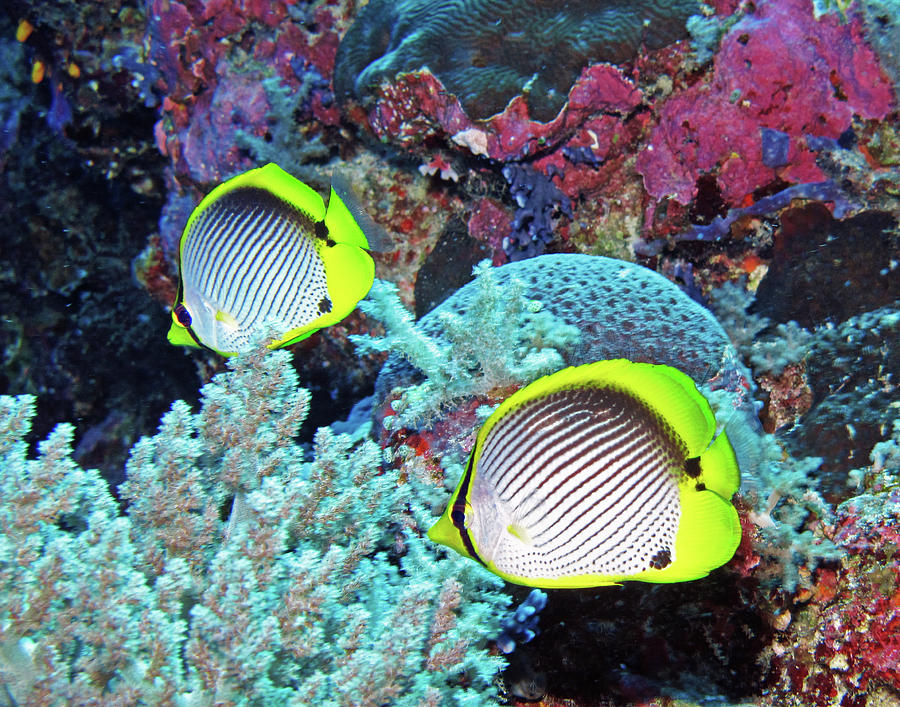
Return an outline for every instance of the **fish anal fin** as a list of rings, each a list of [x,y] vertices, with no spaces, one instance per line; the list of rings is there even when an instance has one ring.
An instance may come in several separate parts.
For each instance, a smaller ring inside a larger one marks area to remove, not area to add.
[[[646,581],[664,583],[694,580],[705,576],[712,570],[728,562],[738,547],[741,537],[741,528],[736,510],[732,504],[711,490],[696,491],[693,484],[681,487],[681,513],[672,562],[662,569],[650,569],[632,578]]]

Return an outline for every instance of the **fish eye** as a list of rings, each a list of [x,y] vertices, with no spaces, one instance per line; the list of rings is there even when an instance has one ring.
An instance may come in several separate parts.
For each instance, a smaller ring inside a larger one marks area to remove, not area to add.
[[[463,504],[454,504],[450,515],[454,525],[459,528],[464,528],[466,525],[466,506]]]
[[[186,307],[182,304],[178,304],[174,309],[174,313],[179,324],[185,327],[191,326],[192,318]]]

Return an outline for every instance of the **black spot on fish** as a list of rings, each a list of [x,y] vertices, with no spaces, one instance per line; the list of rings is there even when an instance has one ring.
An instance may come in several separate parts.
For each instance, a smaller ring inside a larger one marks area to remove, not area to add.
[[[325,240],[329,241],[328,246],[333,245],[329,238],[329,231],[324,221],[319,221],[314,223],[314,229],[316,237]]]
[[[685,472],[690,478],[696,478],[700,475],[701,471],[700,465],[698,457],[693,457],[685,460],[684,466]]]
[[[671,564],[672,560],[670,551],[668,549],[664,549],[657,552],[650,560],[650,567],[656,569],[662,569]]]
[[[696,487],[697,492],[706,490],[706,488],[705,484],[701,483],[697,483],[695,489]]]
[[[331,311],[332,305],[331,300],[327,297],[323,297],[319,303],[319,309],[322,314],[326,313]]]

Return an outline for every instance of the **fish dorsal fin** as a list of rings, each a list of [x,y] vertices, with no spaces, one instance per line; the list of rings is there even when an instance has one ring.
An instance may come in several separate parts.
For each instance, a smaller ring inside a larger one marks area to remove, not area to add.
[[[626,359],[612,359],[564,369],[539,380],[515,393],[502,403],[481,430],[478,441],[483,442],[494,423],[511,410],[533,400],[568,388],[593,386],[609,388],[629,394],[642,402],[670,427],[685,444],[687,457],[698,457],[707,449],[715,431],[715,421],[711,408],[690,377],[678,370],[667,366],[633,362]]]
[[[633,395],[642,401],[673,429],[684,443],[688,457],[699,456],[708,446],[715,432],[715,419],[708,402],[698,390],[693,380],[683,372],[668,366],[634,362],[620,359],[596,364],[596,375],[599,380],[608,381],[611,386]]]
[[[325,206],[321,197],[317,192],[288,173],[276,164],[270,163],[262,167],[250,170],[232,178],[214,188],[200,203],[191,216],[185,228],[186,234],[192,223],[210,204],[236,189],[249,187],[265,189],[305,213],[314,221],[322,221],[325,216]]]
[[[325,219],[330,238],[335,242],[354,246],[377,252],[384,252],[391,248],[391,240],[385,229],[378,225],[362,207],[347,178],[337,170],[332,176],[332,187]]]

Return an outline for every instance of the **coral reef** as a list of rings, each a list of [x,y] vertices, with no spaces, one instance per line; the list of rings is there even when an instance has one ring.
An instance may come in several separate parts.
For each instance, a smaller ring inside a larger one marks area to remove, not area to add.
[[[445,89],[458,98],[466,114],[473,120],[483,120],[503,111],[514,97],[523,96],[529,117],[544,124],[556,118],[582,68],[602,62],[620,63],[634,57],[641,46],[656,49],[686,36],[685,20],[699,9],[694,0],[642,0],[638,3],[612,2],[601,5],[583,0],[564,4],[516,2],[506,4],[474,0],[435,2],[431,0],[405,0],[401,2],[373,0],[361,11],[341,42],[336,61],[334,83],[338,95],[364,99],[384,81],[393,82],[399,75],[427,67]]]
[[[11,99],[7,138],[13,140],[0,162],[0,239],[4,245],[0,272],[0,304],[4,313],[0,336],[0,391],[38,395],[35,437],[44,437],[59,419],[79,420],[75,457],[79,462],[100,468],[115,483],[120,482],[127,449],[143,433],[149,432],[175,396],[194,400],[198,386],[194,364],[169,350],[154,325],[162,311],[132,279],[132,262],[156,228],[162,198],[162,162],[151,141],[153,113],[105,73],[93,89],[82,84],[92,71],[102,72],[90,55],[80,62],[83,78],[66,77],[62,86],[81,84],[71,123],[62,134],[46,125],[52,98],[44,83],[26,88],[28,53],[59,24],[59,33],[82,16],[70,17],[65,12],[83,13],[96,22],[93,8],[40,6],[50,16],[31,15],[36,27],[24,44],[7,55],[13,61],[2,69],[10,81],[0,93]],[[11,37],[15,29],[0,12],[0,27]],[[98,39],[94,34],[75,34],[91,48]],[[65,43],[54,62],[76,49]],[[122,23],[136,21],[130,10],[123,10]],[[115,31],[109,41],[125,41]]]
[[[550,178],[528,167],[515,164],[506,164],[501,172],[509,183],[511,193],[518,206],[511,227],[511,232],[502,243],[503,249],[512,262],[542,254],[547,243],[551,242],[554,236],[552,217],[559,214],[573,218],[570,199],[555,186]]]
[[[618,357],[677,366],[703,383],[719,376],[735,392],[747,385],[724,331],[709,312],[664,278],[639,266],[606,258],[574,255],[543,255],[494,269],[482,267],[477,278],[414,324],[384,284],[374,289],[372,301],[362,303],[363,311],[385,323],[386,336],[356,339],[364,351],[393,351],[380,372],[376,387],[376,414],[398,391],[401,399],[392,401],[389,414],[402,413],[397,422],[413,427],[420,418],[433,416],[442,405],[464,396],[484,395],[494,389],[521,385],[562,366]],[[427,381],[412,388],[424,373]]]
[[[892,343],[900,338],[900,308],[896,303],[851,318],[834,327],[818,327],[807,351],[806,376],[813,400],[811,406],[788,436],[792,449],[807,453],[811,450],[828,450],[823,466],[822,488],[842,500],[847,494],[847,472],[865,462],[876,444],[889,437],[893,413],[900,404],[900,397],[892,381],[900,375],[900,356]]]
[[[123,517],[97,472],[81,470],[71,459],[72,426],[58,426],[31,460],[24,441],[35,406],[29,397],[2,398],[0,504],[4,533],[0,549],[0,633],[2,673],[7,692],[19,704],[116,701],[269,703],[297,699],[323,704],[447,704],[490,697],[492,676],[500,664],[482,649],[505,602],[487,572],[447,557],[438,564],[418,532],[430,515],[411,494],[420,482],[409,478],[401,488],[395,472],[382,473],[378,445],[319,429],[311,462],[292,440],[305,417],[310,395],[299,388],[287,352],[270,353],[263,348],[236,360],[204,388],[201,411],[195,415],[179,401],[163,419],[158,434],[134,446],[122,494],[131,504]],[[227,503],[228,521],[219,519]]]
[[[502,631],[497,640],[498,648],[505,653],[511,653],[515,648],[516,644],[523,644],[532,641],[540,632],[538,627],[540,611],[547,605],[547,594],[539,589],[533,589],[522,603],[508,616],[501,620]]]
[[[642,173],[648,193],[656,199],[671,198],[682,204],[689,204],[697,194],[697,180],[702,174],[713,173],[723,200],[737,207],[743,198],[778,177],[790,183],[822,182],[823,175],[815,163],[814,151],[805,143],[805,135],[836,138],[851,126],[855,115],[865,119],[883,119],[895,104],[890,83],[882,73],[877,57],[864,41],[862,23],[856,16],[845,23],[831,15],[815,20],[805,0],[760,3],[755,12],[733,24],[722,41],[709,82],[702,82],[666,100],[650,138],[655,150],[638,155],[637,169]],[[788,162],[775,169],[765,165],[760,128],[782,131],[789,136]]]
[[[897,392],[900,148],[897,126],[899,8],[895,0],[780,0],[653,3],[649,28],[629,24],[624,39],[597,18],[597,3],[446,3],[327,0],[166,0],[36,3],[11,0],[0,11],[0,211],[4,259],[0,272],[0,391],[36,397],[4,400],[0,445],[0,657],[0,691],[21,703],[177,702],[437,704],[644,704],[875,705],[897,703],[900,447]],[[527,597],[430,546],[420,535],[447,501],[446,480],[459,477],[475,432],[496,404],[523,383],[569,363],[618,354],[672,363],[699,378],[742,458],[743,484],[737,499],[745,538],[733,561],[700,583],[548,593],[538,637],[517,647],[500,678],[503,607]],[[273,159],[324,194],[335,167],[353,183],[366,210],[392,233],[394,250],[375,256],[380,283],[361,312],[293,348],[293,356],[249,357],[205,387],[199,413],[178,402],[155,435],[144,439],[173,398],[196,402],[198,388],[225,365],[205,351],[182,355],[163,340],[176,280],[175,251],[185,219],[204,193],[233,172]],[[479,11],[504,16],[504,43]],[[465,37],[448,51],[448,27]]]
[[[836,523],[835,542],[848,552],[838,569],[816,571],[812,589],[804,593],[797,604],[779,610],[780,625],[769,647],[771,657],[767,679],[784,705],[863,705],[893,702],[900,687],[896,667],[900,651],[897,634],[900,623],[900,570],[894,556],[898,541],[896,512],[874,522],[858,515],[859,506],[851,501]]]

